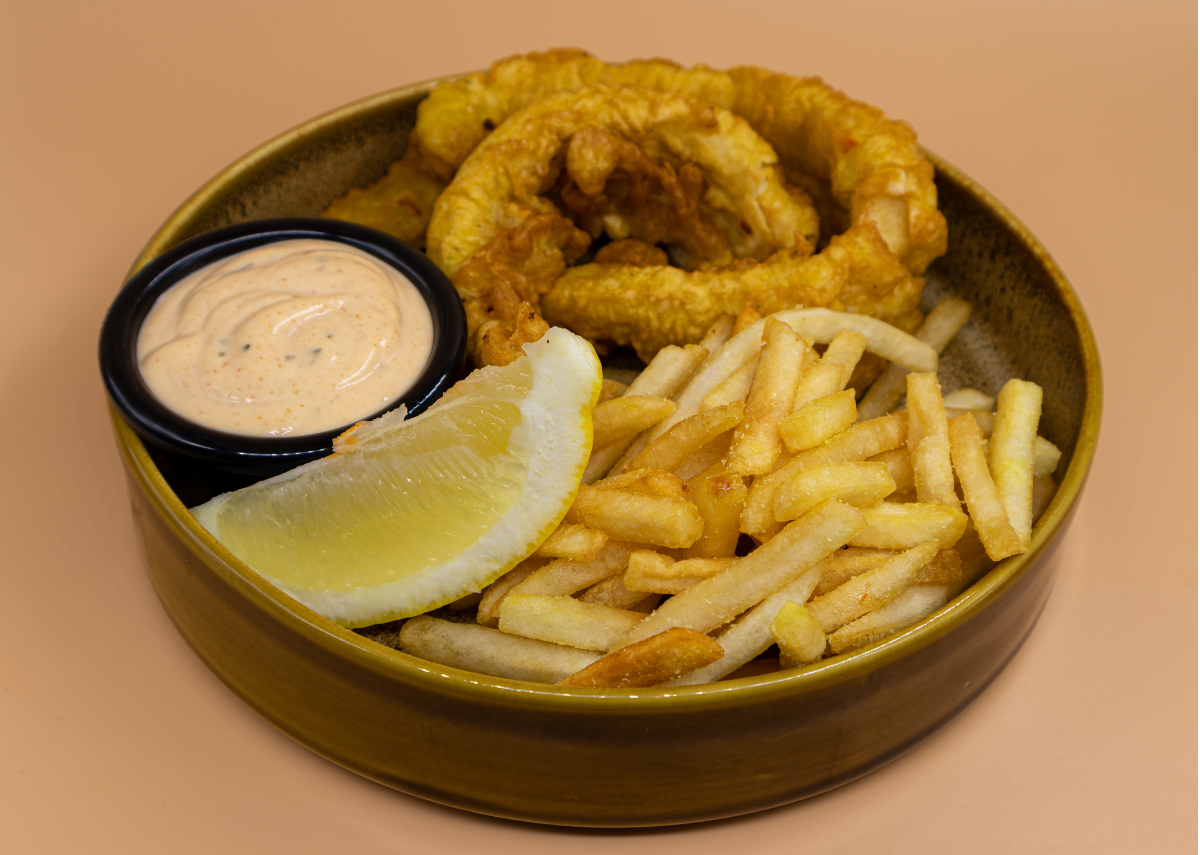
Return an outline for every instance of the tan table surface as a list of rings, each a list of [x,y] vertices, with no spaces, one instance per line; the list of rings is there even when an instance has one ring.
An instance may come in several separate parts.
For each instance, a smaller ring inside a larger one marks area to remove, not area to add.
[[[1196,7],[1177,3],[748,2],[393,2],[19,3],[0,3],[0,229],[3,332],[0,336],[0,604],[0,849],[9,852],[562,852],[1030,852],[1183,852],[1196,848],[1196,71]],[[142,572],[95,361],[101,317],[137,251],[178,203],[231,160],[282,130],[345,102],[408,82],[481,66],[511,53],[572,43],[614,60],[655,54],[723,66],[748,62],[825,79],[915,125],[923,142],[993,191],[1044,241],[1079,291],[1101,343],[1107,396],[1100,452],[1065,550],[1057,586],[1039,624],[1013,662],[978,701],[927,743],[875,774],[819,798],[750,817],[665,831],[610,834],[537,827],[479,817],[419,801],[361,779],[308,752],[260,720],[211,676],[172,629]]]

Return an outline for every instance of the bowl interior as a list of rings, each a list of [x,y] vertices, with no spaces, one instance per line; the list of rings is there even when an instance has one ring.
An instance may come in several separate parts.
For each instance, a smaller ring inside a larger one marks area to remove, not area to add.
[[[1043,528],[1059,524],[1080,490],[1095,444],[1100,408],[1099,363],[1091,333],[1074,293],[1041,246],[996,200],[949,164],[930,154],[936,168],[939,204],[949,223],[949,252],[928,269],[922,307],[926,311],[943,296],[953,293],[974,306],[971,321],[944,353],[938,371],[945,392],[971,385],[993,396],[1011,376],[1037,382],[1046,391],[1040,432],[1064,451],[1055,477],[1063,487],[1043,518]],[[399,89],[352,104],[314,120],[262,146],[217,177],[186,202],[148,244],[133,269],[177,243],[204,231],[247,220],[287,216],[314,216],[351,187],[367,185],[382,176],[391,162],[403,155],[408,135],[415,123],[417,105],[433,83]],[[177,494],[192,492],[188,472],[162,471]],[[1020,573],[1023,557],[1003,561],[990,575]],[[904,634],[908,635],[936,620],[941,611]],[[339,634],[342,630],[319,618],[324,629]],[[316,617],[299,608],[304,620]],[[747,678],[758,683],[778,678]],[[853,658],[861,652],[852,652],[837,659]]]

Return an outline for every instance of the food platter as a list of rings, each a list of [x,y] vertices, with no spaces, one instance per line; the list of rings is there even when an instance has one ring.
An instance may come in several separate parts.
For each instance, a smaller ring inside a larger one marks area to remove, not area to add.
[[[933,155],[940,205],[951,227],[950,251],[930,268],[923,306],[950,292],[977,307],[971,331],[946,351],[940,373],[966,384],[995,389],[1009,376],[1026,377],[1046,388],[1044,431],[1064,452],[1058,493],[1039,523],[1029,553],[1004,561],[972,588],[925,621],[872,646],[795,671],[692,688],[575,691],[471,674],[413,658],[344,629],[295,603],[242,564],[196,523],[140,439],[114,414],[114,427],[129,475],[132,503],[150,579],[183,636],[218,677],[256,711],[301,743],[347,768],[405,792],[482,813],[541,822],[596,826],[662,825],[736,815],[804,798],[867,773],[926,738],[983,690],[1021,645],[1050,593],[1060,546],[1094,451],[1100,412],[1100,374],[1095,345],[1078,299],[1041,246],[991,195]],[[151,240],[134,269],[182,240],[219,226],[265,217],[314,215],[349,188],[370,183],[401,155],[419,103],[433,83],[386,92],[320,117],[260,147],[216,177],[184,204]]]

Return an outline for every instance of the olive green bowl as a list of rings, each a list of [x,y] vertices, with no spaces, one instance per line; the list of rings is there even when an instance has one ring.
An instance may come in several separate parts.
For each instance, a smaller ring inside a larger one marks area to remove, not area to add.
[[[284,595],[235,558],[194,521],[134,432],[113,412],[114,431],[127,470],[133,512],[150,580],[177,629],[217,677],[261,716],[303,745],[350,770],[411,795],[476,812],[543,823],[607,827],[664,825],[733,816],[792,802],[846,783],[890,761],[931,735],[982,691],[1023,644],[1051,592],[1061,545],[1095,450],[1101,415],[1101,374],[1096,345],[1077,296],[1043,248],[993,197],[935,156],[940,203],[950,225],[950,251],[929,270],[926,307],[944,292],[960,295],[976,307],[972,322],[943,355],[941,377],[948,389],[967,384],[992,393],[1011,375],[1035,381],[1046,390],[1041,432],[1065,451],[1057,475],[1061,488],[1035,529],[1031,551],[1000,563],[978,583],[926,620],[877,644],[791,672],[679,689],[581,690],[484,677],[411,657],[334,624]],[[247,219],[314,215],[349,188],[376,180],[402,153],[420,101],[432,83],[377,95],[320,117],[263,145],[215,177],[168,219],[133,266],[202,231]]]

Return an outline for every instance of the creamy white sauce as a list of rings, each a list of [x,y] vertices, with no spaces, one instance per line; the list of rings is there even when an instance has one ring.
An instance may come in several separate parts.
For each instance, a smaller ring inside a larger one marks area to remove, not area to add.
[[[325,240],[292,240],[273,243],[220,260],[180,280],[157,299],[138,332],[137,359],[140,373],[150,390],[166,407],[192,422],[224,432],[257,436],[297,436],[343,427],[374,414],[405,394],[424,371],[432,347],[433,325],[428,307],[417,288],[397,269],[352,246]]]

